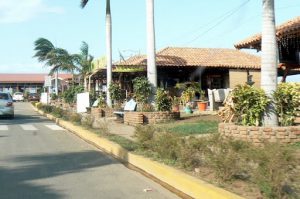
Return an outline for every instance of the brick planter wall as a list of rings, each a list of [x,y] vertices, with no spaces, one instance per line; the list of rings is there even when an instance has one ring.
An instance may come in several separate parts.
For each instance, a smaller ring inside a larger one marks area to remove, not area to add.
[[[299,142],[300,140],[300,126],[277,127],[265,127],[243,126],[239,126],[234,124],[230,124],[220,123],[219,126],[219,133],[224,136],[227,137],[231,137],[242,140],[251,142],[252,143],[256,144],[260,144],[266,141],[269,142],[288,143],[292,143]]]
[[[91,108],[91,113],[92,117],[96,118],[107,117],[114,117],[115,115],[113,114],[114,110],[109,108]]]
[[[180,118],[180,113],[178,112],[125,112],[124,115],[124,123],[127,124],[131,125],[144,124],[149,124],[162,123],[167,122],[171,120],[176,120]]]

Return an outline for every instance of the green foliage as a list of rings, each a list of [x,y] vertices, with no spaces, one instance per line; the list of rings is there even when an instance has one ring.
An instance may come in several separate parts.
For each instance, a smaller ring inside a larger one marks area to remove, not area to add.
[[[69,117],[69,119],[72,123],[79,124],[81,123],[81,115],[77,113],[71,113]]]
[[[110,96],[114,103],[115,104],[120,104],[120,103],[122,99],[122,94],[120,86],[118,83],[113,82],[113,83],[110,84],[109,87]]]
[[[156,92],[156,96],[155,97],[157,109],[159,111],[171,111],[172,105],[172,99],[164,89],[160,88],[158,88]]]
[[[49,105],[42,105],[41,108],[42,111],[46,113],[51,113],[53,109],[53,106]]]
[[[76,101],[76,97],[78,93],[82,93],[84,90],[83,86],[79,85],[80,86],[72,86],[68,89],[62,94],[62,97],[66,103],[75,103]]]
[[[293,125],[296,116],[296,112],[300,110],[300,83],[282,83],[280,84],[279,84],[276,91],[274,92],[273,97],[276,107],[276,113],[277,113],[279,117],[279,121],[280,125],[285,126]]]
[[[180,148],[178,152],[178,157],[179,163],[181,167],[186,168],[191,170],[200,166],[203,164],[204,164],[203,156],[205,149],[206,145],[207,145],[204,139],[198,139],[192,136],[186,139],[181,139],[180,146]]]
[[[121,136],[110,134],[109,136],[108,134],[108,139],[114,142],[115,142],[124,148],[129,151],[133,151],[137,149],[138,147],[136,143],[132,141]]]
[[[280,199],[283,198],[287,198],[288,193],[284,191],[283,186],[285,186],[288,179],[292,178],[291,172],[297,163],[295,161],[295,157],[292,150],[288,147],[281,146],[277,144],[266,143],[263,148],[252,148],[251,159],[257,166],[257,168],[252,169],[253,177],[254,182],[258,185],[263,194],[268,198],[276,198]]]
[[[102,94],[100,96],[99,94],[98,101],[98,107],[101,108],[106,108],[107,106],[105,96],[106,95]]]
[[[145,126],[139,125],[140,126],[136,126],[134,134],[134,138],[135,137],[138,144],[138,147],[141,149],[147,150],[152,148],[153,144],[154,135],[155,133],[155,129],[154,127],[149,125]]]
[[[143,104],[146,104],[149,98],[152,91],[150,82],[148,80],[146,77],[135,77],[137,78],[133,79],[133,86],[134,96],[137,102],[141,104],[143,108]]]
[[[179,136],[176,135],[169,132],[159,132],[155,138],[154,144],[155,143],[153,150],[157,153],[158,157],[174,161],[178,159],[178,152],[180,148],[179,142],[180,140]]]
[[[222,181],[230,181],[247,171],[247,158],[245,158],[245,150],[249,147],[247,143],[242,141],[227,139],[218,135],[214,135],[209,139],[207,141],[206,154],[205,154],[207,161],[208,165],[214,170],[217,178]]]
[[[58,95],[54,94],[56,93],[51,93],[51,97],[50,95],[51,99],[51,100],[55,100],[58,99]]]
[[[218,122],[216,121],[200,121],[196,123],[185,123],[176,125],[176,123],[172,126],[168,128],[168,131],[170,131],[182,136],[193,135],[199,134],[216,133],[218,130]]]
[[[58,107],[52,107],[52,110],[51,114],[56,117],[58,118],[62,118],[65,114],[64,110]]]
[[[257,88],[247,85],[238,85],[232,92],[232,98],[234,105],[234,112],[237,117],[238,115],[238,122],[242,124],[242,125],[257,126],[261,125],[262,120],[262,116],[267,106],[270,102],[270,100],[262,89]]]

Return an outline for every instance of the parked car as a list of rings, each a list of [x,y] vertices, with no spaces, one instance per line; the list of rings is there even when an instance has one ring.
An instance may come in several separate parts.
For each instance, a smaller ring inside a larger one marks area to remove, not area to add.
[[[16,92],[14,93],[12,99],[13,97],[13,101],[24,101],[24,96],[22,92]]]
[[[9,93],[1,92],[0,93],[0,116],[7,116],[11,118],[14,118],[14,106],[12,97]]]
[[[40,95],[37,93],[29,93],[28,97],[28,101],[39,101],[40,99]]]

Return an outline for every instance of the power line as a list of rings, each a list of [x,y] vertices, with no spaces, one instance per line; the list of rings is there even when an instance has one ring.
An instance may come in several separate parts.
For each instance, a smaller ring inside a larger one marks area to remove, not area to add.
[[[224,14],[220,17],[217,18],[220,19],[220,20],[216,22],[216,24],[212,26],[208,29],[195,37],[195,38],[190,41],[184,44],[187,45],[195,41],[213,29],[219,25],[234,14],[247,4],[251,1],[249,0],[247,0],[244,2],[236,8]]]

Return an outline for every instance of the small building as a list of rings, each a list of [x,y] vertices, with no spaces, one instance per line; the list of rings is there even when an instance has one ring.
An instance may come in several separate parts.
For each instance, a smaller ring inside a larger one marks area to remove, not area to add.
[[[10,73],[12,74],[6,73],[0,73],[0,91],[7,91],[12,93],[16,91],[24,92],[27,91],[31,93],[33,93],[37,92],[44,87],[45,79],[48,75],[49,74],[16,74]],[[72,80],[72,75],[70,74],[59,74],[59,78],[58,76],[59,82],[60,88],[61,88],[68,83],[68,81]],[[54,85],[54,77],[52,77],[51,84]]]
[[[291,75],[300,74],[300,20],[300,16],[297,17],[286,22],[276,27],[276,38],[278,46],[279,58],[279,68],[278,72],[279,76],[283,76],[282,81],[285,81],[286,76]],[[256,34],[237,43],[235,46],[236,49],[256,49],[257,51],[261,51],[261,46],[262,34]]]
[[[172,47],[167,47],[157,53],[156,58],[158,85],[165,88],[173,88],[177,83],[193,81],[201,82],[202,89],[234,88],[238,84],[243,84],[247,82],[253,84],[258,87],[260,87],[260,58],[261,57],[233,49],[213,48],[194,48]],[[139,55],[130,58],[124,61],[114,64],[114,72],[118,73],[127,71],[133,73],[134,70],[142,71],[146,75],[147,60],[146,56]],[[138,75],[131,74],[131,76],[135,76],[140,75],[140,71]]]

